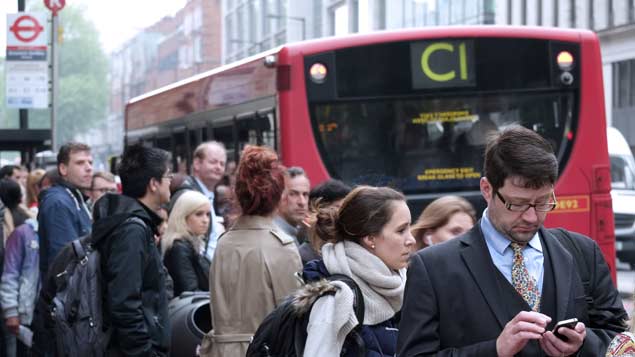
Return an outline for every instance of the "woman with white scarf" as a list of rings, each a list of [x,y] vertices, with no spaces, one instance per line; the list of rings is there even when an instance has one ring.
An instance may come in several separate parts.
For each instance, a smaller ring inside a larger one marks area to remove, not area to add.
[[[361,186],[349,193],[338,210],[319,211],[314,228],[319,237],[329,242],[322,247],[322,259],[309,262],[305,267],[304,276],[307,281],[315,281],[333,274],[343,274],[353,279],[359,287],[364,297],[364,321],[358,321],[353,308],[353,292],[345,283],[333,281],[340,289],[333,295],[325,295],[319,298],[312,307],[307,328],[307,337],[304,356],[359,356],[356,345],[345,343],[346,337],[358,323],[362,325],[360,330],[367,356],[395,356],[398,331],[398,314],[401,309],[406,276],[405,271],[411,250],[416,241],[410,233],[411,214],[402,194],[390,188]]]

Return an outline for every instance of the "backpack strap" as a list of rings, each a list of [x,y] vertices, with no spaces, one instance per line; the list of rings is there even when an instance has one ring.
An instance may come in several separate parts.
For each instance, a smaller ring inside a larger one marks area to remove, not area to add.
[[[72,244],[73,251],[78,260],[82,265],[86,264],[87,260],[87,256],[88,254],[85,248],[84,248],[80,239],[77,239],[72,241],[71,246]]]
[[[590,291],[590,274],[588,266],[586,263],[585,258],[579,245],[575,238],[566,230],[562,228],[556,228],[552,229],[547,229],[550,233],[557,237],[559,241],[569,252],[572,255],[584,288],[586,303],[587,301],[588,306],[593,306],[594,300]]]

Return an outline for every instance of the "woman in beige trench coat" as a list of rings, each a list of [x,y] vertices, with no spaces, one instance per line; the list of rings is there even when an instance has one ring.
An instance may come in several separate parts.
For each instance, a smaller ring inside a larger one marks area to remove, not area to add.
[[[245,357],[250,339],[266,315],[285,299],[284,298],[300,286],[299,281],[294,274],[302,269],[300,257],[293,238],[281,232],[273,223],[273,217],[285,185],[284,168],[279,162],[276,154],[270,148],[247,146],[243,152],[238,168],[235,189],[236,198],[242,210],[242,214],[231,228],[220,237],[218,243],[210,270],[210,290],[213,330],[206,336],[201,349],[201,356],[222,357]]]

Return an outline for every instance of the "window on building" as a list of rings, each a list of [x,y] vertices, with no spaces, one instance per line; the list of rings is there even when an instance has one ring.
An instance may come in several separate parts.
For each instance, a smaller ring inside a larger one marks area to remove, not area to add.
[[[482,2],[481,0],[475,1],[467,1],[465,5],[465,19],[466,24],[482,24],[482,19],[480,19],[479,9]]]
[[[375,25],[374,29],[377,30],[381,30],[386,29],[386,1],[388,0],[376,0],[375,3],[375,10],[374,14],[375,22],[374,20]]]
[[[624,25],[630,22],[629,15],[629,6],[632,1],[630,0],[613,0],[614,26],[619,26]]]
[[[569,28],[572,26],[571,21],[571,4],[570,0],[557,0],[558,8],[558,14],[557,12],[558,20],[558,27],[562,27]]]
[[[192,14],[191,12],[187,12],[184,17],[183,22],[183,32],[185,36],[189,36],[192,30],[193,20]]]
[[[196,31],[201,29],[203,24],[202,17],[202,10],[200,6],[196,6],[194,9],[193,18],[193,27]]]
[[[202,52],[202,43],[201,36],[197,34],[194,38],[193,43],[193,61],[196,63],[202,63],[203,59]]]
[[[249,18],[248,23],[250,24],[249,29],[249,40],[252,42],[259,42],[258,35],[259,29],[261,22],[262,15],[260,9],[260,0],[251,0],[249,4]]]
[[[609,11],[609,2],[605,0],[593,0],[593,6],[592,8],[593,12],[592,16],[593,20],[593,29],[597,31],[605,29],[608,27]]]
[[[462,24],[463,18],[463,5],[461,0],[450,0],[448,1],[450,8],[449,10],[450,14],[449,24]]]
[[[439,25],[449,25],[450,17],[450,12],[451,8],[450,3],[449,1],[443,1],[441,2],[437,2],[438,11],[439,11],[438,17],[438,21]]]
[[[349,24],[348,7],[345,3],[334,8],[332,12],[333,14],[333,35],[336,36],[344,35],[349,33]]]
[[[612,63],[613,81],[613,107],[619,109],[631,107],[635,107],[635,59],[633,59]]]
[[[589,17],[589,3],[586,1],[576,1],[575,6],[575,11],[576,19],[575,28],[590,28]]]
[[[523,2],[525,6],[524,7],[524,11],[525,25],[534,26],[538,25],[538,17],[537,6],[538,0],[524,0]]]
[[[372,18],[370,9],[369,4],[369,0],[358,0],[358,17],[357,15],[358,21],[358,32],[361,33],[368,32],[372,31]]]
[[[313,25],[312,30],[313,38],[317,38],[322,37],[322,10],[323,12],[322,4],[323,6],[322,0],[313,0]]]

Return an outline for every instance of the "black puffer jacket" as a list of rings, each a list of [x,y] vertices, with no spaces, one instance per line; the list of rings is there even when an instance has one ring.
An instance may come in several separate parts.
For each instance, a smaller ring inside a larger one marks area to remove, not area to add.
[[[113,331],[109,348],[113,352],[128,356],[163,356],[169,353],[170,331],[165,282],[165,271],[162,265],[161,256],[153,241],[160,218],[137,200],[124,195],[109,194],[97,201],[93,214],[95,220],[92,237],[94,244],[101,254],[105,297],[104,314]],[[134,217],[141,218],[145,226],[127,218]]]
[[[196,251],[191,242],[184,239],[176,239],[171,247],[165,252],[164,263],[174,283],[174,296],[178,296],[185,291],[209,291],[209,276],[210,262],[203,256]]]

